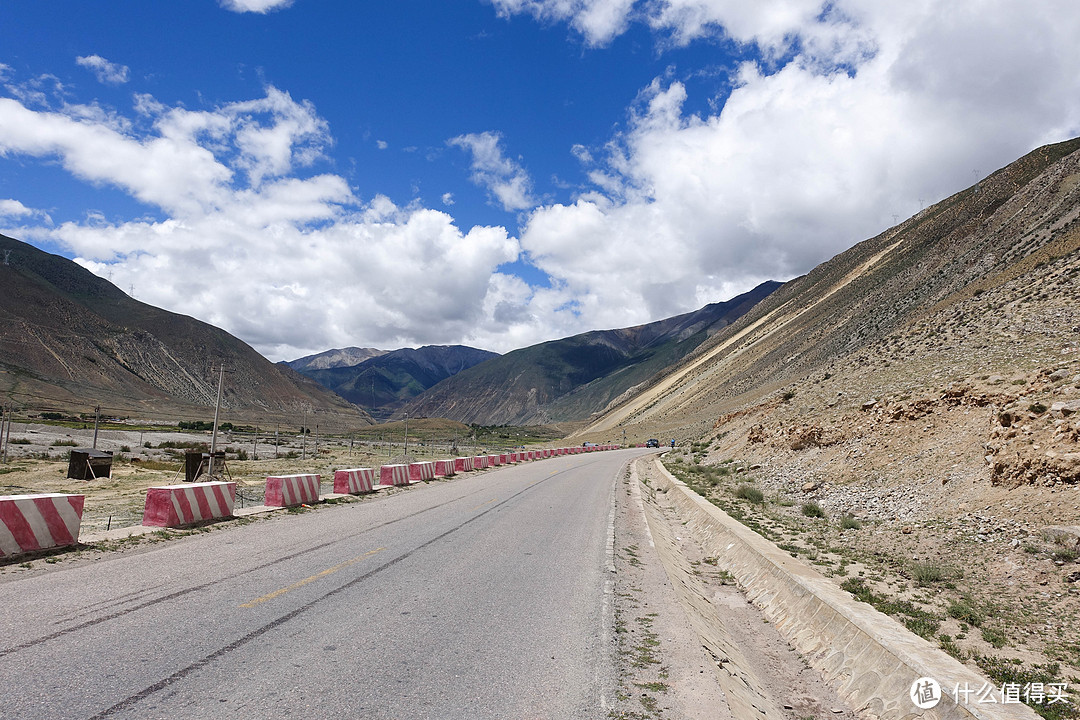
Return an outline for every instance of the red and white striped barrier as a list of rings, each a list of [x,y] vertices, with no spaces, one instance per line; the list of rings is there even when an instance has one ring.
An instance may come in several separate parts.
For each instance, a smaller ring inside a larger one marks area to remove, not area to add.
[[[355,494],[372,492],[374,488],[375,471],[372,467],[336,470],[334,477],[334,493],[341,494]]]
[[[0,496],[0,557],[38,550],[77,544],[85,499],[85,495],[53,494]]]
[[[228,518],[233,516],[236,487],[236,482],[215,482],[189,483],[167,486],[151,487],[147,489],[142,525],[150,527],[180,527],[204,521]]]
[[[267,477],[264,500],[264,505],[272,507],[290,507],[305,504],[311,504],[319,501],[320,483],[320,475],[314,474],[298,474],[296,475],[274,476]]]
[[[488,455],[487,458],[489,466],[494,467],[500,466],[502,464],[501,455]]]
[[[499,454],[500,464],[508,464],[512,462],[510,454]]]
[[[474,459],[474,469],[486,469],[488,466],[488,460],[487,456],[476,456]]]
[[[434,479],[435,475],[435,466],[434,462],[428,461],[422,461],[420,462],[412,463],[408,465],[409,477],[409,482],[417,482]]]
[[[467,472],[475,470],[474,458],[470,457],[459,457],[454,459],[454,468],[456,472]]]
[[[408,466],[404,464],[395,464],[391,465],[383,465],[380,469],[380,484],[384,486],[401,486],[409,484],[409,473]]]
[[[455,475],[455,460],[439,460],[435,462],[435,477],[450,477]]]

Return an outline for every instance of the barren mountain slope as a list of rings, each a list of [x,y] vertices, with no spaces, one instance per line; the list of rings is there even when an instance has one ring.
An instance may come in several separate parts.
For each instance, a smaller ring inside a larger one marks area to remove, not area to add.
[[[49,254],[13,239],[0,236],[4,262],[0,267],[0,393],[5,404],[34,409],[84,410],[100,403],[111,414],[136,414],[144,418],[187,416],[202,417],[215,402],[219,367],[224,363],[228,374],[221,403],[236,418],[273,418],[293,415],[302,408],[315,409],[341,425],[371,423],[362,412],[292,369],[271,363],[246,344],[214,326],[136,301],[111,284],[64,258]]]
[[[1063,683],[1080,690],[1080,221],[1080,141],[1038,150],[980,183],[787,284],[677,371],[594,422],[581,436],[591,439],[652,436],[680,440],[669,466],[707,496],[786,549],[810,559],[840,584],[999,683]],[[1078,717],[1075,706],[1038,707],[1048,717]]]
[[[1080,190],[1079,139],[1040,149],[875,238],[863,242],[784,286],[704,345],[673,372],[655,377],[650,385],[601,416],[579,434],[587,438],[626,429],[633,437],[666,434],[696,437],[705,432],[720,415],[761,400],[790,383],[858,361],[878,342],[980,293],[1034,272],[1036,264],[1073,253],[1080,243]]]

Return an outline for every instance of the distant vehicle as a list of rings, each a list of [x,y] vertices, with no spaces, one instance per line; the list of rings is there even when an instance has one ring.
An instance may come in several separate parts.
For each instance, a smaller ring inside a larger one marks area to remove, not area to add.
[[[647,440],[645,447],[650,447],[659,448],[659,440],[654,438]]]

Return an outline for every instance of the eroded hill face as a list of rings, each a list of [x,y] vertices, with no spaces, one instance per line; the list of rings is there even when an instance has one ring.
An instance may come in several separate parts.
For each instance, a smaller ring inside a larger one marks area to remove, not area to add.
[[[1080,142],[1042,149],[897,227],[852,249],[782,288],[682,367],[594,421],[583,439],[661,437],[680,441],[669,466],[702,493],[793,554],[803,556],[841,586],[996,681],[1077,683],[1080,671],[1080,300]]]
[[[325,414],[328,421],[344,426],[371,423],[361,411],[289,368],[272,364],[244,342],[213,326],[136,301],[111,284],[64,258],[46,253],[24,243],[0,235],[6,263],[0,266],[0,402],[18,409],[77,411],[100,405],[110,414],[132,414],[151,419],[207,419],[207,406],[211,415],[216,399],[219,367],[226,366],[222,406],[237,419],[290,421],[303,410]]]
[[[1080,242],[1080,169],[1079,140],[1041,149],[881,235],[856,246],[778,290],[731,327],[724,330],[675,371],[659,378],[580,432],[581,437],[617,436],[625,429],[630,438],[672,435],[693,440],[710,433],[719,417],[769,406],[770,400],[805,388],[829,373],[831,386],[862,401],[885,394],[895,381],[911,396],[932,393],[947,382],[969,382],[972,377],[1032,372],[1070,360],[1068,348],[1077,325],[1074,263]],[[821,414],[825,400],[806,406]]]

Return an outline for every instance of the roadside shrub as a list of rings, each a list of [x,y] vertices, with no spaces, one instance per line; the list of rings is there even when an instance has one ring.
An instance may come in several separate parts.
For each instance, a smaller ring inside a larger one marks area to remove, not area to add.
[[[825,518],[826,515],[823,509],[815,502],[807,502],[802,505],[802,514],[807,517],[814,518]]]
[[[983,639],[994,647],[999,649],[1005,646],[1007,640],[1003,631],[999,628],[994,628],[988,627],[982,629],[982,635]]]
[[[764,493],[758,488],[748,485],[743,484],[738,487],[734,493],[737,498],[748,500],[751,502],[759,504],[764,503]]]
[[[945,580],[952,576],[948,569],[934,561],[926,561],[924,562],[915,562],[910,566],[909,571],[912,578],[919,586],[924,586]]]
[[[840,521],[840,527],[842,530],[855,529],[861,529],[861,523],[858,519],[851,515],[844,515]]]
[[[974,627],[980,627],[983,621],[982,615],[970,604],[965,600],[951,602],[946,611],[948,616]]]

